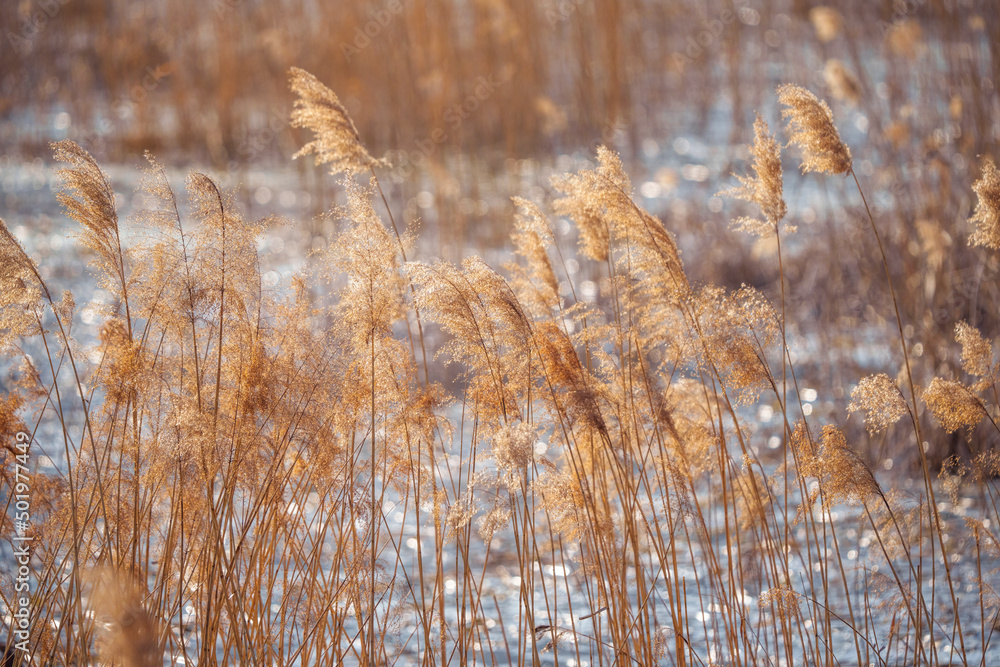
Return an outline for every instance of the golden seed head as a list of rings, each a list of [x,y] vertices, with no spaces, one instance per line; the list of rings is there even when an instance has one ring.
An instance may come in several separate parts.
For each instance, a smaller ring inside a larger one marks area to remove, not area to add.
[[[842,141],[834,124],[832,113],[828,105],[806,89],[796,85],[784,84],[777,89],[780,103],[786,107],[782,112],[782,117],[786,119],[791,144],[797,145],[803,152],[802,172],[814,171],[829,174],[845,173],[850,170],[852,163],[851,152]]]
[[[73,141],[66,140],[52,143],[55,160],[69,165],[56,171],[61,181],[61,190],[57,196],[68,216],[81,225],[80,239],[94,254],[91,264],[98,272],[103,287],[116,294],[118,298],[124,300],[130,272],[129,255],[122,247],[114,191],[109,179],[89,153]]]
[[[974,245],[983,246],[993,250],[1000,250],[1000,173],[992,159],[987,158],[984,163],[982,177],[973,184],[973,190],[977,193],[978,200],[974,214],[969,218],[969,222],[978,225],[970,237],[970,242]]]
[[[960,343],[962,347],[961,357],[963,370],[970,375],[980,377],[988,386],[994,379],[996,370],[993,364],[993,353],[992,344],[982,336],[979,330],[966,322],[962,321],[957,324],[955,330],[956,341]]]
[[[973,391],[959,382],[940,378],[935,378],[923,393],[923,400],[941,425],[947,432],[953,432],[961,428],[965,428],[971,431],[986,415],[985,408]]]
[[[304,146],[295,154],[295,158],[313,153],[318,164],[330,164],[330,174],[362,171],[385,163],[372,157],[363,146],[359,134],[353,121],[335,93],[319,81],[315,76],[297,67],[289,69],[291,90],[298,95],[291,118],[291,126],[307,128],[314,133],[315,139]]]
[[[776,587],[763,591],[759,597],[758,604],[762,608],[773,604],[776,614],[781,618],[793,617],[798,614],[799,608],[798,603],[799,599],[798,594],[792,589],[785,587]]]
[[[48,296],[48,292],[40,278],[35,264],[27,254],[19,241],[10,231],[4,221],[0,218],[0,350],[8,350],[20,336],[27,335],[40,331],[37,321],[37,310],[43,297]]]
[[[852,392],[852,400],[848,407],[849,412],[861,411],[865,413],[865,423],[870,435],[883,431],[900,419],[907,411],[907,405],[895,382],[887,374],[882,373],[864,377]]]
[[[824,493],[824,506],[827,510],[834,505],[843,502],[865,502],[871,498],[881,495],[881,490],[871,471],[855,450],[848,445],[845,437],[841,431],[832,425],[825,425],[823,429],[821,441],[821,457],[825,475],[822,485]]]
[[[734,221],[739,229],[764,237],[771,237],[778,231],[778,226],[787,213],[787,207],[783,197],[783,182],[780,147],[774,136],[770,134],[767,124],[758,114],[754,124],[754,142],[750,147],[754,176],[736,176],[742,186],[723,191],[719,194],[756,204],[764,215],[765,220],[746,217],[741,217]]]
[[[921,27],[919,22],[912,18],[894,22],[884,35],[884,42],[889,51],[896,56],[911,61],[915,60],[926,51]]]
[[[534,430],[529,423],[520,422],[515,425],[505,424],[498,431],[494,437],[492,451],[498,468],[508,486],[512,487],[516,486],[519,480],[533,460],[535,442],[537,438]]]

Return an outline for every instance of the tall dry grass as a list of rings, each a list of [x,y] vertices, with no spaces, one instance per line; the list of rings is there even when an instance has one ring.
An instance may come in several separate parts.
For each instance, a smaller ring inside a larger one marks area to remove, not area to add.
[[[297,68],[290,73],[298,102],[292,121],[314,135],[302,151],[345,176],[340,231],[309,267],[279,289],[263,282],[256,239],[278,220],[247,220],[212,177],[192,171],[181,192],[151,155],[141,188],[150,205],[126,220],[119,219],[112,182],[89,153],[69,140],[53,145],[63,184],[59,200],[79,226],[78,244],[111,304],[99,314],[100,341],[87,348],[74,339],[75,299],[69,290],[61,296],[5,224],[0,235],[0,324],[13,387],[0,403],[5,449],[13,433],[58,434],[65,467],[57,474],[33,476],[31,660],[38,664],[310,664],[958,664],[988,664],[999,600],[993,587],[997,554],[996,450],[970,441],[971,454],[937,467],[921,444],[937,429],[998,428],[997,366],[990,335],[967,322],[951,322],[966,377],[940,376],[926,382],[911,371],[910,312],[898,294],[880,217],[869,211],[868,230],[893,307],[881,313],[900,350],[881,374],[857,378],[852,405],[872,432],[891,431],[918,452],[921,485],[902,493],[845,434],[846,412],[833,422],[810,414],[788,335],[800,286],[787,278],[782,245],[794,232],[783,193],[782,144],[758,118],[748,172],[728,194],[757,206],[763,219],[737,218],[737,226],[775,242],[780,289],[776,300],[749,286],[734,289],[692,280],[668,225],[638,204],[619,155],[601,146],[593,166],[555,178],[551,202],[515,201],[514,259],[503,275],[477,256],[460,263],[406,259],[415,239],[397,229],[378,177],[384,166],[365,148],[345,106],[320,80]],[[804,171],[852,175],[857,201],[867,202],[865,187],[827,105],[803,87],[783,86],[776,93]],[[995,248],[1000,196],[995,167],[986,162],[967,231],[987,262]],[[770,454],[754,421],[766,405],[776,426],[777,451]],[[459,380],[447,385],[430,378],[432,358],[458,367]],[[546,209],[576,226],[579,247],[567,247]],[[594,280],[586,287],[566,267],[579,261]],[[0,588],[7,610],[15,606],[10,575]],[[7,485],[13,478],[13,447],[2,468]]]
[[[701,156],[671,152],[673,138],[698,137],[711,146],[750,144],[753,110],[775,118],[773,88],[780,81],[798,81],[830,101],[857,156],[873,211],[881,218],[890,274],[921,355],[911,360],[918,383],[961,368],[951,349],[953,323],[963,319],[989,332],[999,324],[988,305],[997,297],[990,264],[962,241],[982,156],[996,156],[1000,26],[991,2],[880,2],[837,0],[822,6],[800,1],[527,2],[523,0],[392,2],[282,2],[161,0],[157,2],[26,0],[0,5],[0,138],[10,163],[38,159],[51,139],[72,139],[104,164],[133,161],[151,149],[168,165],[196,163],[226,170],[230,183],[247,182],[247,163],[275,166],[307,141],[288,119],[293,97],[282,79],[289,66],[303,66],[337,91],[373,155],[389,153],[396,168],[381,179],[399,219],[430,218],[451,248],[437,251],[456,262],[467,245],[483,253],[503,243],[504,228],[491,222],[512,216],[508,195],[524,195],[523,183],[505,159],[535,159],[544,165],[556,154],[591,155],[601,143],[617,150],[637,183],[654,182],[668,190],[678,182],[704,202],[719,184],[685,180],[683,166],[703,166]],[[839,180],[810,181],[808,213],[822,231],[792,241],[810,247],[786,255],[786,276],[829,297],[814,301],[791,294],[785,304],[800,318],[821,318],[826,370],[855,366],[852,351],[838,341],[859,328],[887,332],[883,314],[891,300],[876,247],[871,246],[866,212]],[[736,288],[743,282],[778,291],[770,241],[748,244],[726,234],[727,212],[691,205],[683,216],[665,199],[653,214],[670,215],[679,238],[711,236],[701,261],[687,268],[695,279]],[[333,185],[300,160],[297,166],[314,203],[334,197]],[[936,465],[953,453],[970,454],[961,438],[933,440],[929,454]],[[867,444],[897,461],[917,462],[902,439]],[[830,250],[840,238],[866,257],[846,267]],[[834,378],[837,410],[849,402],[852,369]],[[432,210],[419,209],[415,202],[422,191],[434,194]],[[732,169],[707,162],[713,173]]]

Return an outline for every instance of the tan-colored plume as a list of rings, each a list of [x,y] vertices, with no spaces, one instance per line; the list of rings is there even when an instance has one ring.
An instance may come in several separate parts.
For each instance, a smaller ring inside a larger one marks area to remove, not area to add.
[[[99,651],[105,664],[121,665],[125,667],[152,667],[162,664],[164,650],[160,640],[161,628],[157,620],[145,607],[141,586],[109,568],[95,571],[91,576],[94,588],[92,599],[93,612],[102,629],[98,643]]]
[[[768,237],[775,234],[781,221],[786,215],[787,207],[783,197],[783,184],[780,147],[774,136],[770,134],[767,124],[758,114],[754,124],[754,141],[750,148],[750,152],[753,158],[751,165],[754,172],[753,176],[736,176],[742,186],[722,191],[719,195],[743,200],[758,205],[766,220],[747,217],[740,217],[733,222],[739,229],[763,237]]]
[[[923,400],[941,425],[946,431],[951,432],[964,428],[970,431],[984,419],[987,415],[985,408],[980,400],[971,389],[957,381],[934,378],[923,394]]]
[[[848,407],[849,412],[862,411],[865,416],[865,423],[869,433],[874,434],[885,430],[907,413],[907,405],[895,382],[886,374],[880,373],[864,377],[851,393],[852,400]]]
[[[784,587],[775,587],[762,592],[758,600],[758,606],[763,607],[773,605],[776,613],[781,618],[793,618],[798,615],[799,609],[798,605],[799,601],[798,594],[790,588]]]
[[[797,453],[799,468],[804,476],[818,478],[822,493],[823,509],[828,510],[838,503],[863,503],[874,497],[883,495],[881,490],[871,471],[855,450],[849,446],[843,433],[833,425],[824,425],[818,445],[802,424],[794,432],[791,444]]]
[[[838,131],[833,122],[833,117],[829,106],[809,91],[797,85],[787,84],[778,87],[777,91],[780,103],[788,108],[782,110],[782,117],[786,119],[791,144],[797,145],[803,151],[802,172],[813,171],[830,174],[846,173],[852,166],[852,157],[850,151],[841,139]]]
[[[969,218],[969,222],[978,225],[970,237],[970,242],[974,245],[984,246],[993,250],[1000,250],[1000,172],[992,159],[987,158],[984,162],[981,178],[973,184],[973,188],[977,195],[978,199],[974,214]]]
[[[955,328],[956,341],[962,345],[961,357],[963,370],[970,375],[982,378],[975,389],[982,389],[995,381],[998,369],[993,363],[993,348],[991,343],[983,337],[979,330],[963,320],[957,324]]]
[[[298,95],[291,118],[292,126],[310,129],[315,135],[314,140],[303,146],[293,157],[315,154],[317,164],[329,164],[331,174],[362,171],[385,163],[372,157],[364,147],[353,121],[335,93],[323,84],[313,75],[297,67],[289,69],[291,90]]]
[[[0,218],[0,350],[6,350],[18,337],[38,332],[41,314],[38,309],[43,296],[47,296],[47,291],[34,263],[25,251],[19,240],[9,230],[5,222]]]
[[[548,219],[534,203],[519,197],[514,197],[513,202],[517,208],[517,214],[515,218],[515,230],[511,236],[514,246],[514,253],[526,260],[526,268],[512,262],[505,267],[512,273],[511,285],[530,309],[539,314],[544,314],[559,305],[558,284],[547,249],[554,244],[554,236]]]
[[[127,256],[122,246],[114,191],[109,179],[88,152],[72,141],[65,140],[52,144],[55,160],[70,165],[55,172],[62,179],[62,190],[57,196],[68,216],[80,224],[82,243],[96,254],[93,264],[101,277],[102,285],[127,304],[127,290],[129,269]]]

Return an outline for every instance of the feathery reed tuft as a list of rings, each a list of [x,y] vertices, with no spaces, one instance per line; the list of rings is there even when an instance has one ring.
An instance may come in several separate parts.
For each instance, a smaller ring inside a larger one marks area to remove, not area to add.
[[[833,41],[839,35],[842,30],[844,22],[843,16],[837,9],[827,6],[817,6],[809,10],[809,19],[815,30],[817,37],[821,42],[826,43]]]
[[[774,379],[767,363],[767,351],[781,338],[777,317],[769,301],[753,288],[745,286],[731,295],[719,287],[704,287],[691,301],[690,307],[701,329],[698,341],[694,342],[693,352],[703,355],[702,362],[705,371],[717,375],[742,404],[752,402],[765,387],[773,385]]]
[[[68,216],[82,226],[81,237],[84,245],[96,253],[94,264],[100,275],[102,286],[114,294],[127,305],[127,258],[121,242],[114,190],[108,178],[88,152],[72,141],[66,140],[52,143],[55,160],[70,165],[55,172],[62,180],[63,191],[57,195],[57,199],[64,207]]]
[[[978,225],[970,237],[970,243],[994,250],[1000,250],[1000,172],[992,159],[987,158],[984,162],[982,177],[973,184],[973,188],[977,195],[978,199],[974,214],[969,218],[969,222]]]
[[[848,407],[848,412],[862,411],[865,415],[865,423],[870,435],[884,431],[907,413],[908,409],[906,402],[895,382],[885,372],[864,377],[851,393],[852,400]]]
[[[847,102],[853,106],[861,100],[861,85],[857,78],[840,60],[831,59],[826,62],[824,69],[824,78],[828,88],[835,99]]]
[[[987,415],[985,408],[982,403],[972,390],[958,381],[934,378],[924,392],[922,398],[935,417],[946,431],[953,432],[963,428],[971,430],[983,420]]]
[[[289,69],[291,90],[298,96],[291,118],[292,126],[310,129],[316,138],[302,147],[293,157],[315,154],[317,164],[330,164],[330,174],[362,171],[386,163],[371,156],[364,147],[353,121],[335,93],[323,84],[313,75],[297,67]]]
[[[492,450],[502,482],[509,488],[514,489],[533,459],[537,436],[531,424],[520,422],[516,424],[506,424],[500,427],[493,439]]]
[[[871,471],[854,449],[849,446],[843,433],[833,425],[824,425],[818,446],[804,428],[797,428],[793,435],[792,444],[797,451],[799,459],[799,467],[803,475],[818,478],[823,495],[823,509],[827,510],[840,503],[865,502],[874,497],[881,496],[882,492]]]
[[[963,370],[970,375],[981,378],[975,389],[980,390],[993,383],[996,379],[998,368],[993,362],[993,348],[991,343],[983,337],[979,330],[966,322],[961,320],[955,327],[955,339],[962,347],[961,358]]]
[[[753,158],[752,166],[754,177],[735,175],[742,186],[720,192],[719,195],[743,200],[758,205],[766,220],[747,217],[740,217],[733,222],[738,229],[763,237],[769,237],[777,233],[779,224],[788,211],[783,196],[783,184],[780,147],[774,136],[769,133],[768,124],[757,114],[754,126],[754,141],[750,148],[750,152]],[[795,231],[793,226],[786,231]]]
[[[758,601],[758,605],[763,608],[772,604],[779,618],[783,619],[797,616],[799,609],[799,595],[793,590],[786,587],[776,587],[763,591],[760,595]]]
[[[48,293],[35,265],[18,240],[9,230],[5,222],[0,218],[0,351],[4,351],[19,338],[39,331],[40,313],[38,309],[42,300]]]
[[[777,91],[780,103],[788,108],[782,110],[782,117],[786,119],[790,139],[789,144],[797,145],[803,152],[802,169],[804,173],[812,171],[829,174],[847,173],[852,165],[851,152],[841,139],[838,131],[833,122],[833,115],[828,105],[806,89],[792,84],[786,84],[778,87]]]
[[[579,230],[581,251],[584,255],[596,261],[605,261],[609,255],[612,232],[611,222],[605,214],[608,207],[621,197],[629,197],[631,193],[631,183],[625,174],[618,156],[602,145],[598,150],[599,168],[575,174],[567,174],[552,178],[552,187],[564,196],[553,201],[553,209],[557,214],[567,216],[575,222]]]
[[[526,268],[512,262],[506,268],[513,274],[511,282],[521,300],[537,314],[544,314],[559,305],[558,283],[548,253],[547,248],[554,244],[554,236],[549,222],[537,205],[523,198],[515,197],[513,202],[517,208],[517,214],[515,218],[515,232],[510,236],[514,244],[514,252],[528,263]]]

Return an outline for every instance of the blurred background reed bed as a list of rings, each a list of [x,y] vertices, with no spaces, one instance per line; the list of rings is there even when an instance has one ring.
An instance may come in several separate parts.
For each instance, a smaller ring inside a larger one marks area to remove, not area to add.
[[[768,664],[992,664],[998,615],[997,372],[1000,98],[1000,19],[991,2],[523,2],[519,0],[328,2],[24,0],[0,6],[0,185],[3,376],[4,536],[13,545],[14,435],[32,432],[32,664]],[[8,626],[16,597],[6,550],[0,589]]]

